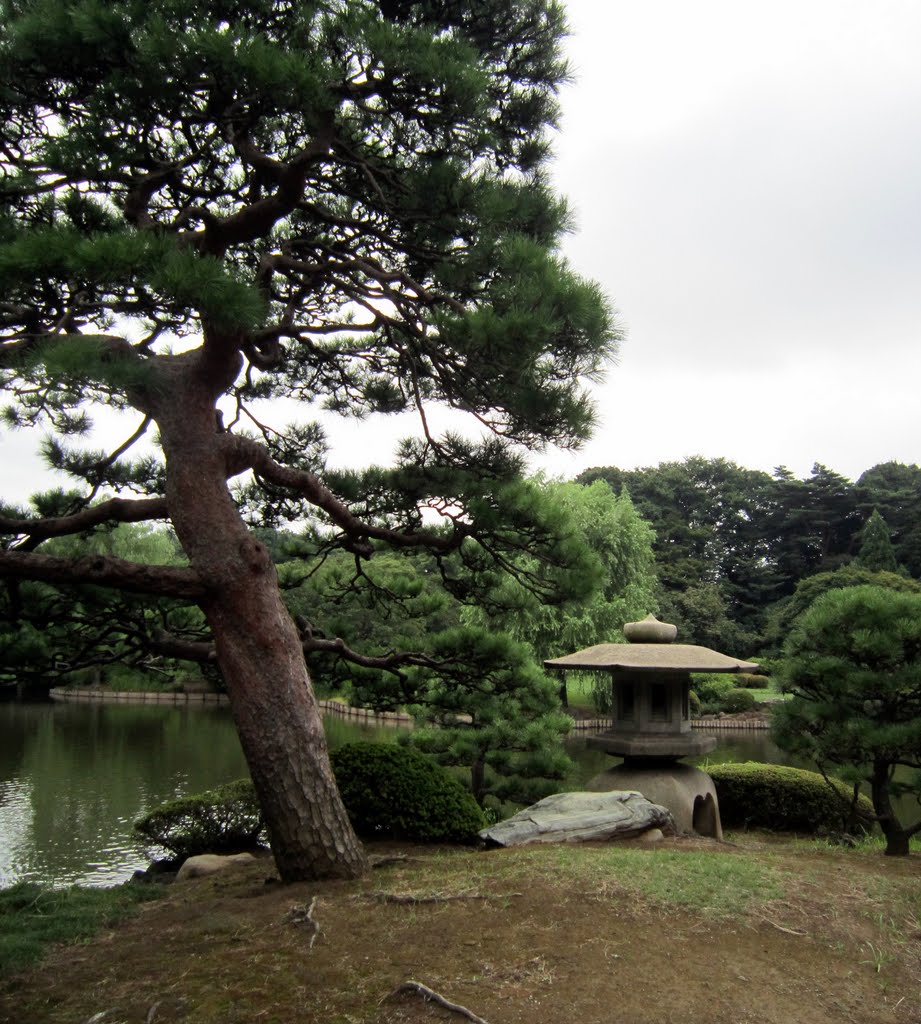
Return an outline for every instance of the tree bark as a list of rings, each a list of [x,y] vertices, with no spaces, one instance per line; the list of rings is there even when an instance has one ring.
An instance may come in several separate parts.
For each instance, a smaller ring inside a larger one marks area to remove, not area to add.
[[[166,494],[170,517],[181,544],[207,593],[199,602],[213,632],[217,660],[223,674],[241,744],[263,810],[276,863],[283,882],[335,877],[358,877],[367,869],[366,859],[342,805],[330,765],[320,710],[309,680],[299,637],[280,595],[275,567],[266,548],[247,531],[227,488],[227,471],[213,404],[218,392],[211,374],[196,373],[193,367],[161,391],[155,412],[166,458]]]
[[[890,796],[890,764],[884,761],[875,761],[871,781],[871,797],[874,809],[886,841],[885,856],[909,856],[910,833],[901,826],[892,807]]]

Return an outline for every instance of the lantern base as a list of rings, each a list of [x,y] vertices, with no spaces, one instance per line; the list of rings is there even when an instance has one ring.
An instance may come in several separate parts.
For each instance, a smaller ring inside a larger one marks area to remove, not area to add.
[[[631,762],[611,768],[592,779],[585,788],[592,792],[605,792],[622,790],[639,792],[651,802],[667,808],[672,813],[678,832],[706,836],[722,841],[723,837],[716,791],[712,778],[696,767],[677,763],[641,766],[641,762]]]

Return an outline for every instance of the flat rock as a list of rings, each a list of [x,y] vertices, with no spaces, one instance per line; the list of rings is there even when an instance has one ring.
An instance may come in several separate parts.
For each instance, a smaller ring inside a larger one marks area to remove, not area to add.
[[[176,881],[205,877],[220,872],[224,871],[237,865],[250,863],[256,860],[252,854],[246,852],[225,856],[213,854],[203,854],[190,857],[183,862],[176,876]]]
[[[479,836],[489,845],[504,847],[529,843],[571,842],[633,838],[653,829],[659,829],[664,833],[675,833],[675,828],[671,813],[667,808],[652,803],[637,791],[613,791],[597,793],[581,792],[553,794],[509,818],[479,832]]]

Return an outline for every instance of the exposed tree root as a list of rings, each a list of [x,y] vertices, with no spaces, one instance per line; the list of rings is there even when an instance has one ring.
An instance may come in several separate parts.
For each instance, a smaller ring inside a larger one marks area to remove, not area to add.
[[[373,900],[384,903],[407,904],[413,905],[466,900],[478,900],[501,899],[513,897],[522,897],[522,893],[499,894],[465,893],[450,894],[436,893],[424,895],[416,895],[409,893],[390,893],[382,891],[377,891],[366,894],[362,894],[360,898]]]
[[[426,895],[415,895],[408,893],[389,893],[381,891],[365,894],[364,898],[384,903],[409,904],[417,904],[438,903],[462,900],[484,900],[490,897],[486,895],[478,893],[450,894],[452,895],[435,893]]]
[[[374,870],[396,864],[405,864],[413,862],[416,858],[412,858],[403,854],[393,854],[389,855],[373,855],[369,856],[368,860],[370,867]]]
[[[465,1007],[447,999],[424,984],[412,980],[408,980],[395,988],[385,999],[391,998],[406,992],[410,992],[422,996],[426,1001],[430,1001],[454,1013],[459,1014],[475,1024],[488,1024],[488,1022]]]
[[[312,949],[322,930],[313,913],[318,900],[318,896],[314,896],[308,906],[298,905],[292,906],[285,918],[285,922],[297,925],[306,923],[311,927],[312,932],[308,948]]]
[[[770,925],[776,929],[786,934],[797,936],[804,936],[808,933],[805,932],[785,927],[777,923],[764,915],[757,914],[756,917],[760,920]]]

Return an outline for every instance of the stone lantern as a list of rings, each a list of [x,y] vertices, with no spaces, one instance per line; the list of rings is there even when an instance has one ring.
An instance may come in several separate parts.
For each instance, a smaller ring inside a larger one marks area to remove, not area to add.
[[[692,672],[731,673],[758,671],[759,666],[738,660],[697,645],[676,644],[677,627],[650,617],[623,627],[628,644],[601,644],[543,663],[554,672],[586,671],[611,673],[614,718],[609,729],[588,739],[588,744],[623,759],[623,763],[595,777],[587,787],[593,791],[637,790],[650,800],[671,810],[680,831],[722,838],[717,798],[712,779],[703,771],[679,762],[682,757],[703,755],[716,747],[716,738],[692,733],[689,698]]]

